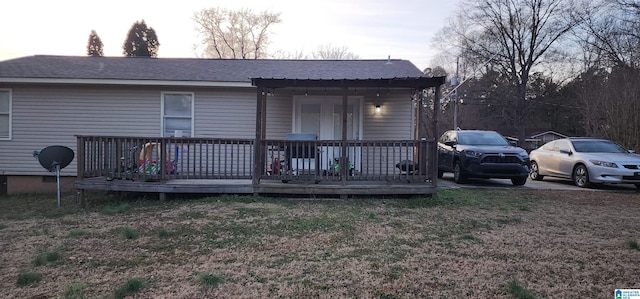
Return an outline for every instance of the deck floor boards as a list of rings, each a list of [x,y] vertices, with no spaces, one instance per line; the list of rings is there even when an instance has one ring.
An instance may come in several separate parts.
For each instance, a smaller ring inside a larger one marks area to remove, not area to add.
[[[218,180],[196,179],[174,179],[161,182],[156,181],[107,180],[100,177],[80,180],[75,183],[76,190],[98,190],[132,192],[167,193],[198,193],[221,194],[301,194],[334,195],[408,195],[432,194],[436,192],[436,187],[430,182],[419,182],[351,181],[344,185],[340,182],[332,181],[321,181],[317,183],[301,181],[299,182],[293,181],[286,183],[275,180],[262,180],[259,185],[254,186],[251,180],[238,179]]]

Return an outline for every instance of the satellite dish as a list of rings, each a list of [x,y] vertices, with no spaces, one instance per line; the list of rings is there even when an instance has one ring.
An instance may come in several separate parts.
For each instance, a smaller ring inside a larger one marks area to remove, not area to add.
[[[39,152],[35,151],[33,152],[33,156],[37,158],[41,166],[51,172],[56,172],[57,184],[57,207],[60,208],[60,170],[65,167],[69,165],[73,160],[74,156],[74,152],[70,148],[63,146],[57,145],[49,146],[45,148]]]
[[[49,171],[52,172],[56,171],[56,166],[59,166],[59,169],[62,169],[69,165],[73,160],[74,156],[74,152],[70,148],[63,146],[57,145],[49,146],[40,151],[37,155],[40,165]]]

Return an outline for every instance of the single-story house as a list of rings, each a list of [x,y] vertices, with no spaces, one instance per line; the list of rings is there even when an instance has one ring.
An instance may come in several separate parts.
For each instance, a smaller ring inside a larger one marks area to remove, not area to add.
[[[551,141],[558,139],[566,138],[569,136],[550,130],[546,130],[548,131],[544,131],[531,134],[530,136],[526,138],[526,142],[523,148],[527,149],[528,152],[539,147]],[[518,142],[518,138],[510,136],[506,138],[512,141]]]
[[[397,59],[367,60],[260,60],[55,56],[37,55],[0,62],[0,194],[55,190],[55,178],[35,160],[32,153],[51,145],[67,146],[75,152],[75,160],[60,172],[66,188],[132,191],[213,193],[217,192],[346,194],[395,193],[428,193],[435,185],[435,142],[427,137],[424,126],[419,125],[429,110],[436,122],[438,109],[426,109],[439,95],[445,77],[426,77],[410,61]],[[433,120],[429,127],[437,137]]]

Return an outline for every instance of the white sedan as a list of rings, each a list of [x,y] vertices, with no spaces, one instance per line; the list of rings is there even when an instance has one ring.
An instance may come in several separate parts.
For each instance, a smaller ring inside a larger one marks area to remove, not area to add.
[[[534,180],[542,180],[546,176],[571,179],[577,187],[589,187],[592,183],[627,184],[633,184],[640,190],[640,155],[625,149],[609,140],[593,138],[565,138],[552,141],[530,152],[530,178]]]

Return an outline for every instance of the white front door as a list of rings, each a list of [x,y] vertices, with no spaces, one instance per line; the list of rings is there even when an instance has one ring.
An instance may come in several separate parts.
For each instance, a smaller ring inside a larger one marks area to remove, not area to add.
[[[293,132],[298,133],[312,133],[317,135],[319,140],[342,140],[342,97],[301,96],[294,98],[294,115]],[[360,118],[362,107],[362,97],[349,97],[347,109],[347,140],[357,140],[361,139],[360,134],[362,124]]]
[[[342,140],[342,97],[338,96],[300,96],[294,98],[294,107],[293,132],[298,133],[309,133],[316,134],[319,140]],[[349,97],[347,108],[347,140],[361,140],[362,121],[361,117],[362,105],[362,97]],[[320,165],[321,169],[328,169],[331,164],[340,156],[340,147],[324,146],[320,150]],[[348,153],[351,162],[356,170],[360,170],[360,149],[350,148]]]

